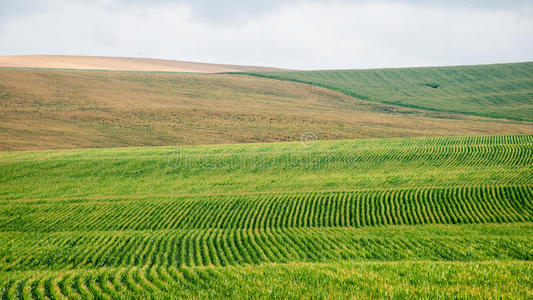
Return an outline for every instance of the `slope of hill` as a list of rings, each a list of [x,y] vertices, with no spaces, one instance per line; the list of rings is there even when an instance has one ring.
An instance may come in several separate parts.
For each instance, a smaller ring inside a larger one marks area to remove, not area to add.
[[[166,147],[114,148],[0,152],[0,299],[123,298],[340,298],[533,298],[533,136],[531,63],[486,66],[385,70],[211,74],[0,69],[0,149],[22,150],[63,148],[171,145]],[[228,144],[250,142],[300,141],[289,143]],[[158,63],[136,61],[135,69]],[[330,141],[351,138],[368,139]]]
[[[314,132],[319,139],[340,139],[419,136],[522,134],[533,133],[533,123],[491,119],[450,113],[433,112],[365,101],[323,88],[305,84],[239,75],[219,74],[176,74],[125,72],[104,72],[0,69],[0,150],[15,150],[160,145],[296,141],[306,132]]]
[[[188,62],[171,60],[140,58],[114,57],[78,56],[52,55],[29,55],[25,56],[0,56],[0,67],[19,68],[69,69],[98,70],[129,71],[171,72],[217,73],[222,72],[257,71],[270,71],[283,70],[278,68],[249,66],[230,65]]]
[[[0,157],[2,175],[0,183],[0,198],[7,199],[105,196],[125,197],[132,201],[132,195],[146,197],[158,195],[213,194],[240,192],[284,192],[291,191],[310,192],[334,190],[411,188],[498,184],[533,184],[531,170],[533,162],[532,147],[533,134],[518,136],[411,138],[345,141],[324,141],[305,143],[283,143],[158,147],[58,150],[30,152],[1,152]]]
[[[0,292],[3,297],[68,297],[167,296],[228,298],[255,295],[286,298],[317,297],[486,297],[531,296],[533,246],[533,135],[456,137],[331,141],[262,144],[65,150],[26,152],[0,152]]]
[[[533,121],[533,62],[524,63],[489,65],[442,67],[354,70],[324,71],[304,71],[261,73],[246,73],[250,75],[306,83],[324,87],[341,92],[345,94],[369,101],[430,110],[460,113],[497,118]]]

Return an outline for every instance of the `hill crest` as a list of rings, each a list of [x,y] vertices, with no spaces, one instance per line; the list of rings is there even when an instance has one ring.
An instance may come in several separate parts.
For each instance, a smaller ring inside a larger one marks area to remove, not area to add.
[[[205,63],[181,61],[161,59],[122,57],[77,56],[61,55],[19,55],[15,56],[0,56],[0,67],[17,68],[61,69],[98,70],[121,71],[142,71],[165,72],[215,73],[224,72],[266,71],[281,71],[284,69],[267,67],[218,64]]]

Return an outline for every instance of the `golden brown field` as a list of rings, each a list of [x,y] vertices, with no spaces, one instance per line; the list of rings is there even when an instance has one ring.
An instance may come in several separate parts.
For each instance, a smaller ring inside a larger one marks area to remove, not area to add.
[[[533,133],[533,123],[490,119],[464,115],[423,111],[364,101],[326,89],[298,83],[228,74],[191,74],[124,72],[92,72],[88,71],[0,69],[0,150],[24,150],[70,148],[192,144],[267,142],[299,140],[303,133],[312,131],[321,139],[339,139],[422,136],[479,135]]]

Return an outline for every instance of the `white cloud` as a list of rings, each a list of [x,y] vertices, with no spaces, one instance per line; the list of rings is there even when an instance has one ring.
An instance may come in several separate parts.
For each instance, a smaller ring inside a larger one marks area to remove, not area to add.
[[[233,21],[226,8],[224,22],[207,17],[216,10],[199,18],[197,7],[184,2],[161,1],[154,5],[139,3],[127,5],[122,2],[101,0],[97,2],[74,1],[70,2],[53,2],[42,9],[21,14],[3,15],[0,25],[0,54],[58,54],[149,57],[238,64],[277,66],[300,69],[388,67],[490,63],[533,60],[533,10],[526,5],[487,9],[474,5],[441,5],[435,2],[409,1],[376,2],[358,1],[292,1],[288,4],[278,3],[269,9],[259,6],[260,13],[253,11],[254,5],[248,7],[246,19],[238,13]]]

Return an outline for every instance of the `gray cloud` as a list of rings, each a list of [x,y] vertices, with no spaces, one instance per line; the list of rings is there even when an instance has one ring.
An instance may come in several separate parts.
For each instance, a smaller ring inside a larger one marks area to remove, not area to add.
[[[135,0],[58,1],[25,1],[3,0],[0,5],[0,54],[58,54],[124,56],[138,56],[224,63],[264,65],[306,69],[386,67],[488,63],[533,60],[533,8],[529,1],[484,1],[390,0],[386,1],[340,0],[323,1],[313,0],[260,1],[166,0],[145,1]]]
[[[325,1],[321,0],[271,0],[267,1],[261,0],[229,0],[224,1],[208,0],[156,0],[152,1],[140,0],[118,0],[125,5],[131,5],[162,6],[169,4],[176,4],[185,5],[190,8],[193,15],[200,20],[212,23],[232,23],[241,22],[251,18],[257,18],[276,11],[285,6],[291,6],[306,3],[350,4],[362,4],[376,2],[380,2],[373,0],[329,0]],[[444,7],[450,7],[473,8],[481,10],[504,10],[524,8],[533,6],[531,0],[512,0],[508,1],[494,0],[450,0],[446,1],[440,0],[386,0],[383,2],[394,3],[392,4],[403,3],[417,5]]]

